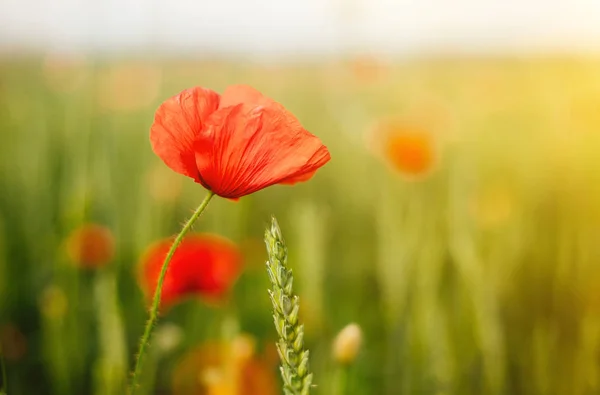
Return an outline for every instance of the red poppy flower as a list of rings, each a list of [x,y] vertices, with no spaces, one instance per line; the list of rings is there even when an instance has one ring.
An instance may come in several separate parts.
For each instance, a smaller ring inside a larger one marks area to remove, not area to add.
[[[186,237],[176,250],[168,268],[163,285],[161,297],[161,308],[168,308],[182,299],[191,296],[198,296],[211,300],[217,300],[226,294],[238,277],[242,264],[242,256],[235,244],[228,240],[219,236],[206,234],[194,234]],[[153,298],[163,262],[172,244],[172,239],[165,239],[151,246],[145,254],[141,262],[141,285],[149,302]]]
[[[197,87],[186,90],[167,100],[158,108],[150,133],[150,140],[154,151],[171,169],[192,179],[222,197],[236,199],[275,184],[291,184],[310,179],[319,168],[329,161],[330,155],[327,149],[318,138],[304,129],[296,118],[280,104],[264,96],[249,86],[240,85],[230,87],[221,95],[209,89]]]

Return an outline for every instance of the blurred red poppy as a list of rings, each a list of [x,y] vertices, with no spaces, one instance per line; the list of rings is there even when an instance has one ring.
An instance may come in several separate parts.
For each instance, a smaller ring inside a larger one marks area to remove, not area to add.
[[[223,297],[231,287],[239,275],[242,265],[242,257],[236,245],[227,239],[219,236],[208,234],[194,234],[186,237],[176,250],[168,268],[163,285],[161,297],[161,309],[167,309],[182,299],[192,296],[198,296],[208,300],[217,301]],[[172,239],[165,239],[151,246],[142,258],[141,265],[141,286],[145,293],[148,301],[152,300],[162,265],[172,243]]]
[[[86,224],[73,231],[69,236],[66,243],[67,255],[72,262],[82,268],[91,269],[97,268],[105,265],[112,260],[115,250],[115,242],[111,231],[107,228],[103,226],[95,224]]]
[[[329,161],[330,154],[319,138],[306,131],[295,117],[281,105],[248,86],[239,85],[230,87],[221,95],[209,89],[198,87],[188,89],[167,100],[158,108],[150,133],[150,140],[154,151],[171,169],[192,179],[222,197],[236,199],[275,184],[292,184],[310,179],[318,169]]]

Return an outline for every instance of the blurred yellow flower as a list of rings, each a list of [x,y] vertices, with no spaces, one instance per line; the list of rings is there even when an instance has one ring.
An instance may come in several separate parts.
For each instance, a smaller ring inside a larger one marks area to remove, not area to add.
[[[207,343],[191,351],[183,357],[175,369],[172,380],[173,395],[274,395],[278,394],[275,366],[267,356],[256,356],[255,341],[250,335],[241,335],[227,343]]]
[[[66,243],[67,254],[71,262],[82,268],[91,269],[100,267],[105,265],[111,261],[114,255],[115,243],[112,233],[109,229],[103,226],[95,224],[85,224],[72,232],[69,236]]]
[[[98,84],[98,101],[101,108],[111,111],[132,111],[142,109],[151,105],[158,97],[162,83],[162,69],[155,65],[128,63],[112,66],[106,70],[100,72]]]

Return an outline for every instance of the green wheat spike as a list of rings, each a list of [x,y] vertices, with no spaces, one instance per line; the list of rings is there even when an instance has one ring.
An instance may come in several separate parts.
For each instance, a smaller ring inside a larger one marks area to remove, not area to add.
[[[284,385],[284,395],[308,395],[312,384],[312,375],[309,371],[309,351],[304,349],[304,327],[299,322],[299,297],[293,294],[293,277],[292,270],[287,267],[287,250],[279,226],[274,216],[271,225],[265,232],[265,241],[269,259],[266,263],[267,271],[272,287],[268,292],[273,306],[273,316],[275,328],[279,337],[277,348],[281,363],[280,370]]]

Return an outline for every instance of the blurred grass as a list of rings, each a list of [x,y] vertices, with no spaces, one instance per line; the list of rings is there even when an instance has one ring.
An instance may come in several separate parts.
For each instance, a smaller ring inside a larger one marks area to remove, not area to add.
[[[185,88],[199,84],[220,91],[234,83],[248,83],[284,104],[330,148],[333,160],[310,182],[291,187],[275,186],[233,203],[217,198],[195,229],[222,234],[243,245],[248,266],[235,288],[235,296],[225,308],[214,308],[190,301],[176,307],[162,322],[182,326],[184,339],[173,352],[154,356],[156,393],[168,393],[171,372],[184,351],[204,340],[218,338],[224,317],[236,316],[241,329],[256,336],[263,345],[274,341],[261,236],[271,214],[277,215],[287,241],[299,291],[318,394],[327,394],[333,364],[328,353],[335,332],[354,320],[363,327],[365,340],[348,394],[596,394],[600,388],[600,60],[589,58],[432,59],[388,64],[367,59],[285,66],[180,60],[46,58],[3,60],[0,69],[0,327],[15,326],[26,336],[26,351],[7,356],[9,394],[118,394],[108,386],[124,379],[110,370],[130,363],[146,317],[142,295],[135,281],[136,261],[149,243],[175,233],[183,220],[205,195],[203,189],[189,180],[169,172],[149,148],[148,131],[159,102]],[[434,169],[428,176],[409,181],[368,150],[365,136],[374,121],[389,115],[417,119],[432,130],[441,149]],[[84,272],[67,262],[63,241],[72,230],[89,221],[108,225],[118,241],[115,260],[100,273]]]

